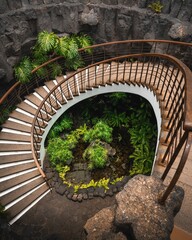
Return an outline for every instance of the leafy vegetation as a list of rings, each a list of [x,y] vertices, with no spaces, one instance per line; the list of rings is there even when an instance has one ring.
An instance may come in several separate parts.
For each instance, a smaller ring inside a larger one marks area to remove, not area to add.
[[[163,6],[160,2],[161,1],[156,1],[158,2],[154,2],[148,5],[148,7],[152,9],[153,11],[157,13],[161,13]]]
[[[13,106],[8,106],[10,107],[6,107],[4,110],[4,107],[2,111],[1,109],[0,121],[0,125],[4,123],[8,118],[10,113],[17,107]]]
[[[103,123],[104,122],[99,122],[90,129],[87,128],[86,124],[83,125],[66,135],[65,139],[61,139],[58,135],[60,133],[65,129],[71,129],[72,120],[65,117],[55,124],[50,132],[49,136],[50,138],[48,144],[47,151],[51,162],[54,167],[61,164],[68,164],[73,159],[73,155],[72,151],[76,146],[81,136],[84,141],[92,142],[93,140],[95,144],[91,144],[85,151],[82,158],[89,160],[89,169],[102,168],[106,165],[107,155],[107,151],[101,144],[101,140],[108,141],[108,142],[112,140],[112,129],[108,125]]]
[[[58,120],[54,125],[49,133],[48,137],[49,139],[52,138],[58,137],[60,133],[61,134],[63,131],[67,130],[70,130],[72,127],[73,123],[72,119],[68,116],[65,115],[65,116]]]
[[[154,116],[150,104],[139,97],[132,96],[122,93],[114,93],[101,95],[82,102],[73,107],[66,112],[68,115],[60,119],[54,126],[49,135],[48,154],[50,154],[53,150],[58,149],[59,154],[54,153],[50,159],[54,168],[58,171],[60,176],[67,185],[73,186],[76,192],[79,188],[99,185],[102,182],[103,187],[108,184],[114,184],[118,181],[121,181],[123,175],[150,174],[153,162],[156,143],[156,124],[153,120]],[[101,179],[105,178],[105,182],[104,180],[99,183],[100,179],[94,177],[89,184],[81,183],[75,185],[66,179],[66,174],[73,166],[73,161],[87,162],[88,168],[93,174],[107,168],[115,163],[121,167],[122,164],[119,155],[109,158],[108,151],[104,147],[103,142],[112,144],[115,149],[114,143],[119,145],[123,151],[130,149],[126,155],[124,164],[127,169],[121,175],[113,171],[108,175],[102,175]],[[63,159],[59,161],[60,155],[63,150],[67,157],[70,157],[71,161]],[[73,157],[81,143],[83,148],[80,155]],[[49,150],[49,144],[57,145],[57,140],[54,139],[60,138],[63,143],[58,142],[58,147],[55,146]],[[110,178],[109,183],[106,179]],[[124,140],[125,135],[128,137]]]
[[[93,142],[93,144],[89,145],[86,149],[83,154],[83,159],[88,160],[89,162],[88,167],[90,170],[98,168],[104,168],[106,166],[108,154],[107,150],[102,146],[101,141],[97,140],[98,141]]]
[[[66,69],[71,69],[75,70],[79,67],[83,65],[83,62],[79,54],[78,49],[90,46],[92,44],[92,40],[89,36],[85,35],[76,35],[59,37],[53,32],[50,33],[46,31],[41,31],[38,35],[36,43],[34,47],[32,48],[31,57],[24,57],[19,63],[19,64],[14,67],[15,75],[18,81],[25,83],[29,82],[31,78],[32,70],[36,68],[42,64],[55,56],[63,56],[65,59],[65,65]],[[49,77],[54,77],[61,74],[62,70],[61,66],[56,63],[51,63],[47,66],[37,70],[37,75],[41,77],[45,77],[51,71],[51,76]],[[89,53],[92,51],[89,49],[85,50]]]
[[[85,134],[83,139],[85,140],[83,141],[89,142],[89,143],[93,141],[98,139],[101,140],[102,140],[109,143],[112,141],[112,128],[109,127],[105,122],[101,121],[100,121],[96,123],[93,128],[89,129]]]
[[[150,114],[151,112],[149,108],[149,104],[143,103],[140,108],[141,109],[133,109],[133,112],[130,117],[130,127],[128,131],[130,135],[130,139],[131,143],[134,148],[134,149],[133,153],[128,157],[133,159],[133,165],[131,170],[130,171],[130,175],[133,175],[141,173],[142,174],[149,174],[151,171],[154,158],[155,144],[152,142],[156,143],[156,138],[155,140],[156,132],[156,127],[150,120]]]
[[[50,139],[49,142],[47,149],[48,154],[50,158],[50,160],[53,166],[56,166],[58,164],[66,164],[73,159],[73,155],[70,146],[69,146],[67,141],[63,141],[60,137],[57,137]]]

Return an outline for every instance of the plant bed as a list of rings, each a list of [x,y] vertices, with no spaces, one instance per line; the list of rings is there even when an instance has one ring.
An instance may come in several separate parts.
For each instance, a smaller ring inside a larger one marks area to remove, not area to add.
[[[106,188],[102,187],[94,186],[96,187],[90,186],[85,188],[79,189],[75,192],[75,188],[63,182],[58,173],[55,169],[51,167],[49,160],[46,158],[45,160],[44,169],[47,179],[49,183],[55,190],[58,194],[66,196],[69,199],[75,201],[81,202],[84,200],[88,200],[97,197],[103,198],[107,196],[112,196],[123,189],[123,187],[128,181],[131,177],[129,176],[123,176],[122,178],[118,178],[122,180],[120,180],[115,183],[111,184],[108,184],[108,189],[104,189]]]
[[[100,197],[111,196],[122,189],[125,183],[133,176],[139,173],[150,174],[154,157],[154,153],[156,133],[156,126],[148,104],[139,100],[138,107],[135,101],[130,104],[130,97],[124,99],[125,95],[116,95],[113,100],[113,106],[111,106],[111,96],[102,96],[89,100],[88,103],[73,107],[65,113],[53,127],[49,134],[47,142],[47,149],[46,164],[44,164],[44,169],[48,180],[51,185],[59,194],[64,195],[71,200],[80,202],[86,199],[90,199],[94,197]],[[119,103],[122,98],[129,103],[126,111],[122,111],[122,107]],[[105,106],[110,106],[107,108],[100,108],[100,102]]]

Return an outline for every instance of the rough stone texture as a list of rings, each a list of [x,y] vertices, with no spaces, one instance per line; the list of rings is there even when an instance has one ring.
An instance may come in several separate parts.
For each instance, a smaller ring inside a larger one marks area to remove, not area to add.
[[[38,33],[43,30],[52,31],[60,35],[66,33],[68,34],[73,33],[83,32],[92,36],[97,43],[102,42],[118,40],[146,38],[174,39],[184,41],[191,41],[192,37],[190,24],[192,20],[192,0],[182,1],[184,0],[160,0],[163,5],[162,14],[156,14],[148,8],[149,3],[154,2],[154,0],[64,0],[1,0],[0,9],[0,64],[1,68],[7,75],[1,74],[0,82],[9,82],[14,78],[12,66],[21,58],[28,53]],[[179,28],[177,28],[179,23]]]
[[[104,239],[103,234],[111,232],[113,234],[120,231],[126,234],[127,239],[134,240],[169,240],[171,232],[172,232],[174,223],[174,218],[180,209],[184,196],[184,192],[182,188],[176,186],[166,201],[165,205],[160,205],[158,202],[159,195],[166,189],[161,180],[152,176],[137,175],[126,184],[123,190],[116,195],[116,205],[102,210],[86,222],[85,228],[87,233],[87,239]]]
[[[188,40],[188,41],[190,40],[191,42],[192,38],[192,25],[190,24],[185,24],[178,22],[171,26],[170,30],[169,30],[168,34],[172,39],[177,40],[178,40],[178,39],[183,41]]]
[[[113,224],[115,211],[114,213],[114,207],[110,207],[102,210],[96,214],[91,218],[87,221],[84,227],[87,234],[87,240],[100,240],[104,239],[113,240],[125,240],[127,239],[125,235],[122,233],[117,233],[113,232]]]

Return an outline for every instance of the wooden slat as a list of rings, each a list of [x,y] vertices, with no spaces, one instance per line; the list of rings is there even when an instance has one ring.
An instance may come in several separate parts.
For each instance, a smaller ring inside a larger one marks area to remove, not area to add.
[[[2,177],[9,176],[9,175],[18,173],[23,171],[28,170],[32,168],[35,168],[36,166],[35,162],[30,162],[28,163],[20,164],[18,165],[9,167],[3,168],[0,169],[0,177]]]
[[[4,206],[15,200],[20,197],[34,188],[38,186],[44,182],[44,180],[41,176],[40,178],[38,178],[25,185],[20,187],[13,191],[1,197],[1,204]]]
[[[26,142],[30,142],[30,136],[19,134],[5,132],[1,132],[0,135],[0,140],[8,140],[17,141]]]
[[[35,177],[40,175],[39,171],[38,170],[37,168],[36,170],[24,174],[13,178],[2,182],[0,182],[0,192],[3,191],[4,191],[19,184],[24,182]]]
[[[32,153],[27,153],[29,154],[24,154],[10,155],[0,156],[0,164],[12,163],[17,162],[28,160],[32,160],[33,158]]]
[[[45,184],[43,185],[38,189],[34,192],[29,195],[10,208],[8,210],[9,215],[8,216],[8,220],[10,220],[20,213],[20,212],[26,208],[38,198],[42,195],[49,189],[47,185]]]

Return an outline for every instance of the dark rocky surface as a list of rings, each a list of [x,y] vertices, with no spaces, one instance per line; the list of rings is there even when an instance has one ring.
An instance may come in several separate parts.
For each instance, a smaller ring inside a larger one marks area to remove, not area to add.
[[[118,40],[151,38],[170,39],[190,42],[192,39],[191,29],[192,15],[192,0],[185,1],[181,0],[162,0],[163,8],[161,14],[157,14],[148,8],[148,4],[155,1],[149,0],[91,0],[37,0],[33,1],[29,0],[20,0],[16,1],[8,0],[2,0],[0,6],[0,71],[0,83],[10,82],[14,78],[12,66],[17,63],[21,57],[27,54],[33,44],[38,32],[43,30],[52,31],[58,34],[85,32],[92,36],[96,42],[102,42]]]
[[[114,235],[111,239],[116,239],[115,235],[120,232],[122,232],[126,235],[127,239],[134,240],[169,240],[174,224],[174,218],[180,209],[184,196],[184,192],[182,188],[176,186],[163,206],[158,203],[158,196],[167,188],[162,183],[160,179],[150,176],[137,175],[126,184],[123,190],[116,195],[116,204],[108,208],[103,209],[90,219],[87,222],[84,227],[87,234],[87,239],[95,239],[99,240],[106,239],[103,237],[110,233]]]
[[[95,198],[88,201],[76,202],[69,200],[65,197],[61,196],[54,191],[47,195],[15,223],[13,224],[11,228],[14,234],[18,236],[20,240],[85,240],[86,236],[83,227],[88,219],[90,218],[103,208],[108,207],[115,202],[115,197],[106,197],[105,199],[99,198]]]

